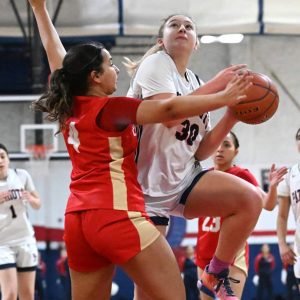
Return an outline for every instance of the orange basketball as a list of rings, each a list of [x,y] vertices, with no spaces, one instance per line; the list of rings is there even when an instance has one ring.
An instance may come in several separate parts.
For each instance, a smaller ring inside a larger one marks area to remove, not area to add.
[[[271,118],[277,110],[279,102],[279,98],[276,86],[269,77],[265,75],[260,73],[250,72],[253,77],[252,84],[246,91],[247,98],[242,101],[238,104],[231,108],[234,113],[236,118],[241,121],[248,124],[259,124],[264,122]]]

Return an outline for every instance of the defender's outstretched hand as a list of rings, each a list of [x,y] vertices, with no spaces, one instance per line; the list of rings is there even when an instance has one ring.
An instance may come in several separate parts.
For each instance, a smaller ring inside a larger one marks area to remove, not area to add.
[[[282,167],[278,169],[277,170],[275,164],[272,164],[271,169],[270,167],[269,178],[270,187],[274,186],[277,187],[280,182],[283,181],[283,176],[287,173],[288,169],[286,167]]]

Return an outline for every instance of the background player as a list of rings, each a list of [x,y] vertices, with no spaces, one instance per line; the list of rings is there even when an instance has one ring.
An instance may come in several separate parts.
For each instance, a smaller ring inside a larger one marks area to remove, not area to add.
[[[30,300],[34,300],[34,292],[36,269],[38,262],[38,251],[33,228],[27,216],[27,203],[34,209],[40,208],[41,203],[30,174],[25,169],[13,169],[9,168],[9,155],[6,147],[0,143],[0,240],[0,283],[2,299],[11,299]]]
[[[285,167],[276,170],[274,165],[272,165],[269,175],[269,190],[267,194],[261,189],[253,174],[247,169],[234,165],[234,161],[239,151],[239,141],[236,135],[231,131],[226,137],[213,155],[214,169],[234,175],[247,181],[257,187],[263,198],[263,207],[269,211],[273,210],[277,202],[277,194],[276,189],[278,184],[287,171]],[[212,258],[217,246],[220,229],[222,225],[222,218],[218,217],[200,217],[198,223],[198,231],[196,251],[196,262],[199,268],[199,279],[206,266]],[[241,298],[244,286],[248,273],[248,254],[249,248],[246,242],[243,248],[239,251],[229,269],[229,276],[240,281],[239,283],[231,285],[234,292],[238,298]],[[201,293],[201,299],[204,300],[214,298],[214,295],[203,293]]]
[[[279,207],[277,221],[277,232],[280,255],[282,260],[283,264],[287,265],[290,264],[294,264],[294,270],[295,276],[297,280],[299,289],[300,291],[300,164],[298,163],[291,167],[288,171],[288,173],[285,177],[284,181],[279,184],[278,189],[279,203]],[[287,235],[287,223],[290,207],[292,207],[292,211],[295,219],[296,226],[294,246],[294,249],[291,249],[287,243],[286,239]],[[300,153],[300,127],[296,134],[296,141],[298,150]]]

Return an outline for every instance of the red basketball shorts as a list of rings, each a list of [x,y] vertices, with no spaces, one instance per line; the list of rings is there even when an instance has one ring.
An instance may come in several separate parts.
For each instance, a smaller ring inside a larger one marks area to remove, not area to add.
[[[150,220],[146,213],[117,210],[111,210],[100,209],[96,210],[90,210],[78,212],[67,213],[65,217],[65,232],[64,237],[68,255],[68,262],[71,269],[80,272],[91,272],[107,266],[110,264],[122,264],[132,258],[156,240],[160,234]]]

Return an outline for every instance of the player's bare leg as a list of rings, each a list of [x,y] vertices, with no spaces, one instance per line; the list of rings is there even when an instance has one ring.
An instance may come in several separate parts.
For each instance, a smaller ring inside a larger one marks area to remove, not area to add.
[[[19,272],[17,273],[18,283],[18,287],[19,299],[21,300],[34,299],[34,295],[35,281],[36,271],[31,271],[33,272]]]
[[[149,297],[136,283],[134,283],[134,299],[132,300],[151,300],[151,297]],[[162,236],[166,236],[166,232],[167,226],[160,225],[156,225],[156,227],[162,235]]]
[[[192,190],[187,199],[184,212],[184,216],[188,219],[196,218],[200,216],[219,216],[224,218],[221,227],[218,245],[215,254],[219,259],[225,262],[232,262],[240,248],[242,248],[253,229],[257,221],[262,209],[262,200],[261,196],[255,187],[249,183],[235,176],[230,175],[223,172],[215,171],[211,171],[202,176],[202,177]]]
[[[106,300],[110,299],[111,293],[111,287],[114,270],[114,265],[109,265],[108,267],[100,269],[99,271],[93,272],[77,272],[71,269],[70,268],[70,272],[72,283],[72,300],[89,300],[93,299],[102,300]]]
[[[187,199],[184,212],[185,218],[193,218],[201,216],[219,216],[223,218],[223,222],[221,228],[217,247],[214,256],[209,265],[205,269],[200,281],[200,289],[212,297],[217,294],[220,299],[238,299],[231,287],[230,280],[234,284],[238,284],[238,280],[230,279],[229,272],[229,267],[238,252],[244,245],[248,237],[251,233],[256,223],[262,208],[262,199],[261,195],[255,187],[249,183],[237,177],[222,172],[214,171],[206,173],[193,188]],[[210,184],[214,182],[213,188]]]
[[[146,298],[139,298],[139,300],[143,299],[162,300],[181,300],[185,299],[185,290],[176,259],[169,245],[164,237],[161,234],[158,239],[148,247],[125,264],[122,267],[127,274],[134,280],[136,284],[144,293],[139,295],[139,297],[148,297]],[[174,259],[169,259],[171,255]]]
[[[3,300],[12,299],[17,299],[17,275],[16,268],[10,268],[6,269],[0,270],[0,281],[2,297]]]

